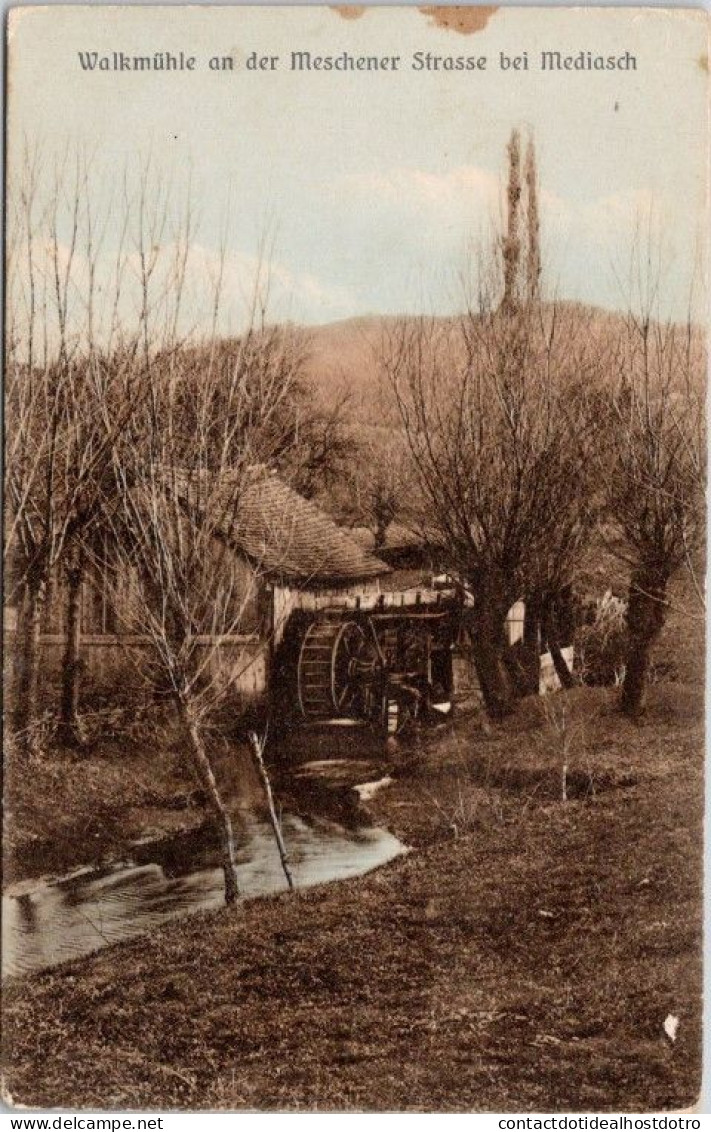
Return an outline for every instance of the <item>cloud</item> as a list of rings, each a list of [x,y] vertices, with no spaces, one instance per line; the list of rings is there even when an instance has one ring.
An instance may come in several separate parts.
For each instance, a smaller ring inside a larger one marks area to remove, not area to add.
[[[237,332],[247,324],[254,304],[265,307],[269,321],[321,322],[339,318],[352,313],[355,298],[346,287],[329,285],[312,273],[295,270],[282,261],[273,257],[263,259],[257,254],[234,250],[226,253],[222,267],[222,328]],[[191,249],[189,287],[193,310],[199,311],[199,289],[208,281],[211,297],[220,274],[220,257],[217,251],[204,245],[196,244]]]
[[[458,166],[444,173],[438,173],[414,167],[393,167],[379,171],[341,175],[332,182],[332,190],[341,198],[349,198],[360,203],[367,202],[373,207],[384,206],[406,212],[435,213],[440,219],[453,210],[459,213],[466,209],[474,214],[482,208],[490,210],[498,206],[501,196],[499,177],[473,166]]]

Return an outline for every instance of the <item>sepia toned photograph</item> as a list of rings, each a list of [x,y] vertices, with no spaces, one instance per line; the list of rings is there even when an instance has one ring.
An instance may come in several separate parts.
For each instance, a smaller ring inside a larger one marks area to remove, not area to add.
[[[2,1098],[10,1112],[696,1113],[702,1103],[706,399],[709,223],[708,13],[691,8],[36,6],[11,8],[7,26],[4,396]]]

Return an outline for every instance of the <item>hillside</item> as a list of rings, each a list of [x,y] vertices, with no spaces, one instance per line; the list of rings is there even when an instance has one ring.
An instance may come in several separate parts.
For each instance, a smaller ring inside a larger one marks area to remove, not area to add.
[[[347,392],[349,396],[349,406],[354,416],[366,419],[370,418],[379,395],[378,352],[384,335],[398,320],[394,317],[371,315],[334,322],[311,328],[307,331],[309,342],[309,359],[307,365],[307,376],[320,398],[327,404],[331,404]]]
[[[350,413],[361,420],[383,423],[383,396],[387,404],[389,397],[382,389],[378,371],[378,355],[389,332],[404,320],[414,321],[417,315],[387,316],[371,314],[304,329],[310,346],[306,375],[324,404],[331,405],[348,392]],[[600,339],[608,339],[623,331],[623,313],[571,302],[559,302],[557,306],[561,327],[558,332],[572,338],[582,335],[590,346]],[[449,320],[434,318],[435,323]]]

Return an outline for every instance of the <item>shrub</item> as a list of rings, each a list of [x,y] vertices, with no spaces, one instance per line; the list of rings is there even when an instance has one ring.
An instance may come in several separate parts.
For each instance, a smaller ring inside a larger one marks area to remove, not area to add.
[[[593,685],[603,685],[620,684],[624,677],[628,640],[626,619],[627,603],[609,590],[595,603],[593,619],[578,629],[575,644],[580,673],[584,682]]]

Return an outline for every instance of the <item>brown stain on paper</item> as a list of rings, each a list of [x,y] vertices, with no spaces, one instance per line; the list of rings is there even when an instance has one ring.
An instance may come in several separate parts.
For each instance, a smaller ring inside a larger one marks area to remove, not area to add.
[[[361,18],[364,14],[366,10],[366,6],[362,5],[331,5],[331,10],[335,12],[344,19],[349,20],[355,20]]]
[[[709,73],[709,61],[707,55],[702,54],[698,60],[698,64],[701,70],[707,74]]]
[[[475,33],[484,29],[491,18],[499,9],[495,6],[424,6],[417,9],[423,14],[429,17],[432,25],[449,29],[467,35]]]
[[[421,6],[417,10],[429,18],[431,25],[448,29],[467,35],[475,33],[484,29],[493,15],[497,12],[498,8],[494,6]],[[330,5],[331,10],[346,20],[358,20],[367,12],[368,5]]]

